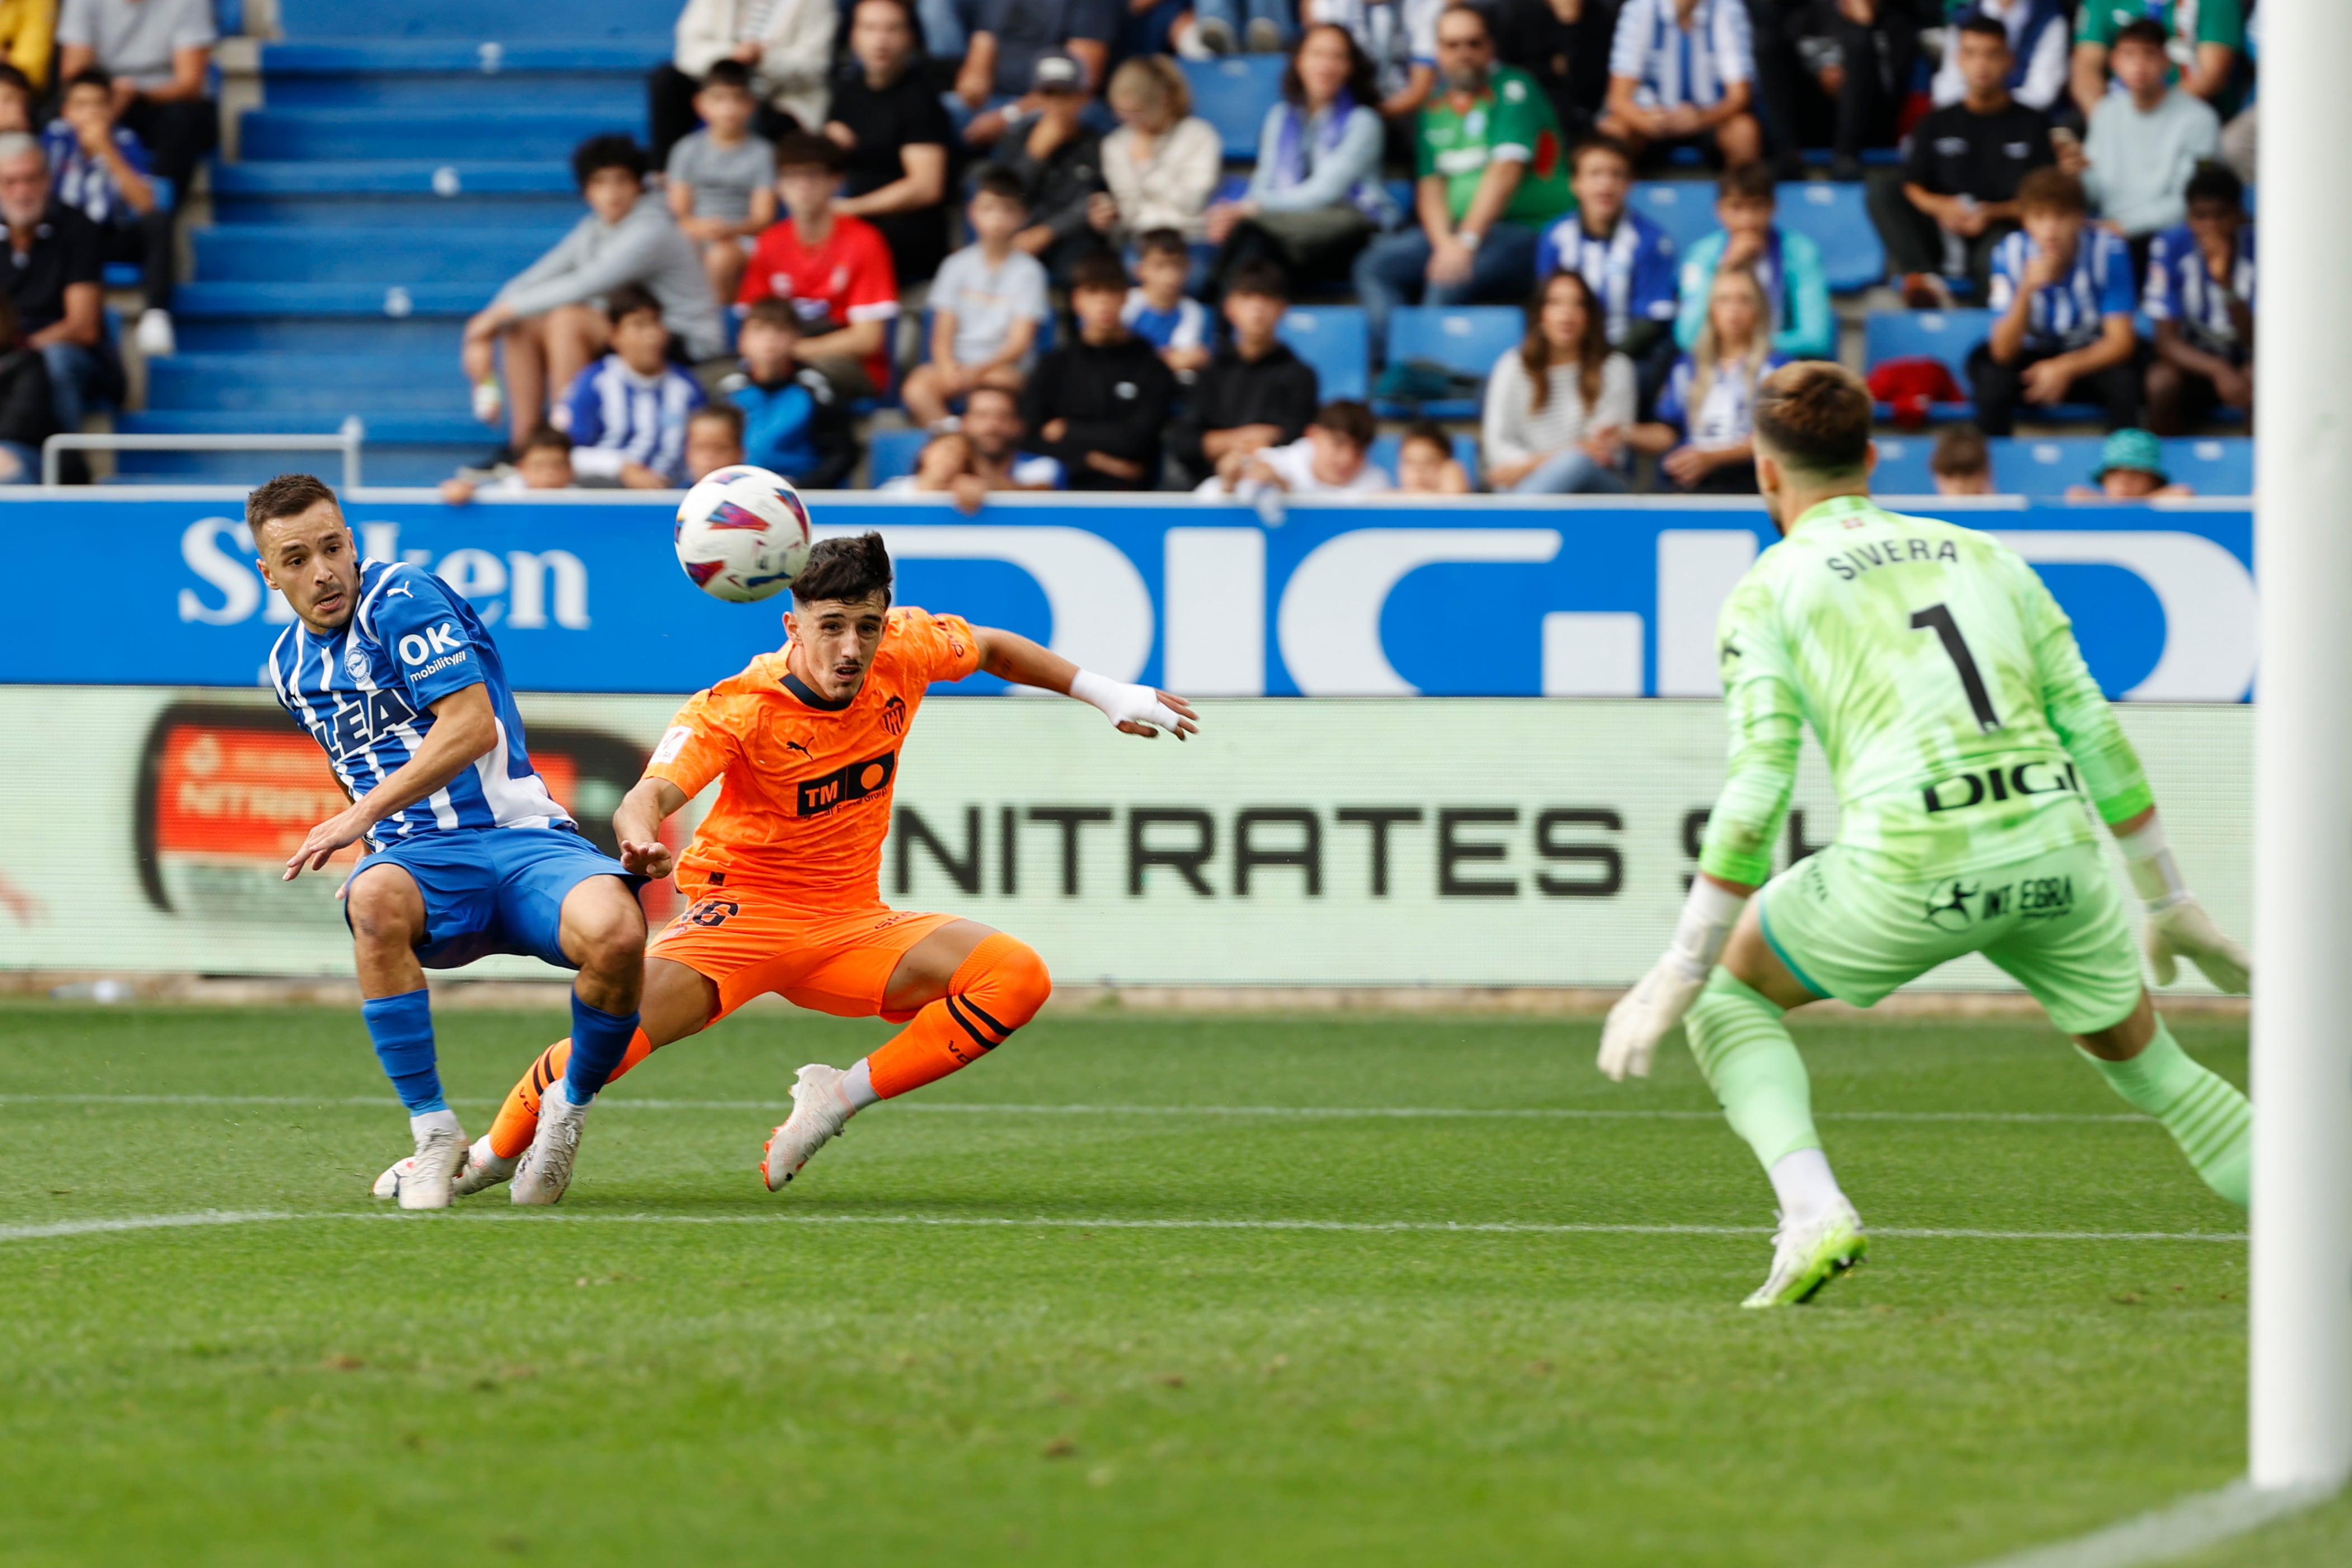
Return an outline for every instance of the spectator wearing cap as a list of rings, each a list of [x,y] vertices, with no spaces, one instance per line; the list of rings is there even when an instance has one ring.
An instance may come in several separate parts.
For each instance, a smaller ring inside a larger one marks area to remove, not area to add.
[[[2179,76],[2183,89],[2224,113],[2235,108],[2239,60],[2245,45],[2246,22],[2244,0],[2083,0],[2078,15],[2071,66],[2071,93],[2086,120],[2107,96],[2113,51],[2124,30],[2136,22],[2151,21],[2159,31],[2158,47],[2169,57],[2177,47],[2187,67]]]
[[[1927,465],[1937,495],[1943,497],[1987,496],[1997,494],[1988,444],[1982,433],[1970,424],[1949,426],[1939,435]]]
[[[1066,284],[1074,261],[1103,245],[1088,222],[1093,197],[1103,190],[1100,135],[1084,121],[1087,106],[1083,68],[1071,56],[1048,52],[1036,59],[1031,99],[1038,108],[1034,117],[1013,128],[997,144],[996,162],[1022,181],[1029,211],[1029,225],[1016,236],[1015,244],[1042,261],[1054,279]]]
[[[2153,355],[2145,383],[2149,424],[2158,434],[2178,435],[2223,404],[2251,413],[2254,398],[2254,231],[2243,210],[2243,188],[2234,172],[2217,162],[2202,167],[2188,184],[2185,224],[2157,235],[2151,245],[2142,308],[2154,324]]]
[[[2001,242],[1993,257],[1989,299],[1995,317],[1989,340],[1973,350],[1968,363],[1979,425],[1989,436],[2011,435],[2020,402],[2047,406],[2072,401],[2103,404],[2111,430],[2136,424],[2140,389],[2133,315],[2137,303],[2125,243],[2111,232],[2090,225],[2083,183],[2059,167],[2040,169],[2021,183],[2019,199],[2022,228]]]
[[[1980,17],[2001,26],[2010,60],[2003,80],[2010,95],[2019,103],[2051,115],[2074,112],[2067,92],[2070,78],[2070,42],[2067,7],[2063,0],[1975,0],[1971,5],[1954,0],[1954,29],[1947,35],[1943,57],[1931,82],[1931,99],[1937,108],[1948,108],[1979,93],[1962,69],[1958,27]]]
[[[778,188],[788,215],[761,236],[747,269],[738,305],[749,307],[770,297],[791,300],[803,333],[793,350],[796,363],[822,373],[843,401],[876,396],[889,384],[888,333],[900,310],[895,272],[887,243],[873,224],[836,210],[833,203],[841,179],[843,154],[836,143],[822,136],[794,132],[777,146]]]
[[[177,195],[174,209],[187,201],[198,162],[218,146],[218,105],[210,95],[211,50],[216,37],[210,0],[64,0],[58,26],[60,75],[68,81],[94,67],[108,72],[117,120],[135,135],[152,157],[153,173],[170,182]],[[142,355],[168,356],[175,347],[169,312],[151,304],[142,316],[135,339]]]
[[[1110,44],[1120,26],[1118,0],[980,0],[975,26],[951,93],[942,99],[950,116],[958,121],[965,142],[977,146],[993,145],[1013,124],[1036,111],[1038,106],[1029,97],[1040,57],[1051,53],[1066,54],[1078,63],[1082,71],[1081,90],[1091,95],[1107,77]]]
[[[2198,164],[2219,152],[2220,121],[2210,104],[2169,83],[2164,29],[2145,18],[2118,31],[2109,62],[2124,90],[2104,98],[2091,117],[2084,144],[2061,152],[2061,163],[2080,175],[2095,213],[2131,241],[2136,271],[2154,234],[2184,221],[2186,187]]]
[[[656,299],[679,352],[697,361],[726,352],[720,320],[702,260],[661,201],[644,199],[647,155],[630,137],[614,134],[592,138],[574,151],[572,169],[590,210],[561,241],[500,288],[488,307],[467,322],[461,353],[465,371],[475,389],[475,413],[487,424],[506,417],[512,442],[519,443],[544,421],[549,388],[563,389],[610,346],[610,321],[596,303],[622,285],[640,285]],[[502,361],[506,380],[502,391],[497,376]]]
[[[92,225],[55,198],[41,145],[27,134],[0,132],[0,238],[6,240],[5,287],[15,306],[25,345],[39,352],[45,363],[58,427],[78,433],[90,409],[121,394],[121,369],[104,338],[102,317],[102,252]]]
[[[747,67],[759,109],[751,129],[770,141],[824,123],[838,9],[835,0],[688,0],[675,25],[673,57],[655,69],[648,81],[648,123],[656,162],[666,163],[670,148],[696,127],[693,99],[714,65],[725,58]]]
[[[1620,12],[1612,45],[1607,104],[1597,128],[1640,153],[1653,146],[1698,145],[1717,152],[1727,167],[1760,159],[1763,142],[1753,110],[1754,52],[1749,17],[1742,0],[1627,0]]]
[[[947,253],[949,152],[955,140],[953,126],[921,68],[913,20],[904,0],[858,0],[850,25],[851,63],[834,82],[831,113],[823,132],[845,152],[843,193],[835,202],[836,211],[868,221],[881,233],[892,255],[895,277],[902,287],[931,277]]]
[[[91,220],[105,262],[135,262],[141,266],[146,310],[161,314],[167,338],[174,265],[172,214],[150,176],[152,165],[147,151],[133,133],[117,121],[110,76],[92,66],[67,82],[58,116],[44,131],[41,141],[51,169],[53,188],[61,202]]]
[[[2069,499],[2140,500],[2191,497],[2196,493],[2190,486],[2171,482],[2164,469],[2161,445],[2155,434],[2141,428],[2126,428],[2110,433],[2103,445],[2101,464],[2092,476],[2092,486],[2070,486],[2065,493]]]

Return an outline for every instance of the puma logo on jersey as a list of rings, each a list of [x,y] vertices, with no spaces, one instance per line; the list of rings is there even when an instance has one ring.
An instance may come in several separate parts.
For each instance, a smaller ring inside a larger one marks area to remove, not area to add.
[[[1947,562],[1958,565],[1957,545],[1949,539],[1932,543],[1927,539],[1915,538],[1907,539],[1893,539],[1879,543],[1860,543],[1827,559],[1826,565],[1843,580],[1852,581],[1877,568],[1910,562]]]

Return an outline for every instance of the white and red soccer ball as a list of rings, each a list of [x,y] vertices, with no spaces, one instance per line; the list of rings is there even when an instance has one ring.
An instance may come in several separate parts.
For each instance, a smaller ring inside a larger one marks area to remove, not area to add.
[[[734,602],[760,601],[784,589],[805,565],[813,539],[808,508],[791,483],[771,471],[742,464],[717,469],[691,487],[677,509],[673,538],[678,561],[691,581],[715,598]]]

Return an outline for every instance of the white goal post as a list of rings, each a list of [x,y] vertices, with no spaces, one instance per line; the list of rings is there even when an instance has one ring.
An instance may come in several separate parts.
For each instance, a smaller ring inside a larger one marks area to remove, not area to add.
[[[2250,1380],[2250,1480],[2262,1489],[2331,1487],[2352,1476],[2352,0],[2263,0],[2260,106],[2260,241],[2256,560],[2263,616],[2256,723],[2254,921],[2259,950],[2252,1035],[2254,1134]]]

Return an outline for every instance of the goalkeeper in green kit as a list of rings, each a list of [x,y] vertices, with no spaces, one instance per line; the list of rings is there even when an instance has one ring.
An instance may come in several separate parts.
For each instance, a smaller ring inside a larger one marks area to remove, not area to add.
[[[1811,1116],[1809,1080],[1781,1014],[1832,996],[1864,1009],[1944,961],[1979,951],[2028,990],[2127,1103],[2161,1122],[2210,1188],[2242,1207],[2248,1200],[2252,1112],[2243,1093],[2185,1055],[2149,1003],[2128,922],[2091,812],[2116,836],[2147,912],[2146,946],[2160,984],[2187,958],[2225,991],[2246,990],[2250,961],[2182,885],[2136,755],[2084,664],[2068,621],[2032,568],[1985,532],[1885,511],[1869,500],[1871,398],[1855,375],[1824,362],[1784,366],[1759,387],[1754,415],[1759,486],[1783,539],[1763,553],[1725,604],[1718,646],[1731,739],[1727,779],[1707,824],[1699,869],[1670,951],[1608,1015],[1598,1060],[1612,1079],[1646,1074],[1657,1043],[1678,1021],[1731,1124],[1764,1164],[1781,1209],[1772,1270],[1748,1307],[1798,1303],[1863,1257],[1867,1238],[1826,1161]],[[1841,803],[1837,841],[1773,878],[1769,854],[1789,804],[1805,723],[1823,745]]]

